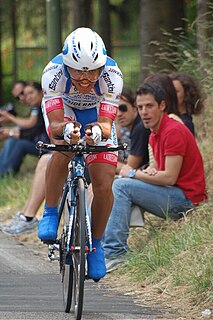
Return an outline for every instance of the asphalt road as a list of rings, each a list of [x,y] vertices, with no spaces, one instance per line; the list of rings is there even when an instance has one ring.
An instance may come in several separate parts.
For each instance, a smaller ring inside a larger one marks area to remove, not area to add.
[[[25,244],[19,242],[15,239],[4,235],[0,230],[0,320],[6,319],[43,320],[58,320],[73,319],[73,315],[64,313],[63,307],[61,279],[57,262],[49,263],[44,254],[39,253]],[[99,320],[130,319],[128,320],[138,319],[151,320],[164,319],[176,319],[165,310],[153,307],[152,308],[134,303],[133,297],[123,295],[118,293],[99,282],[98,284],[91,281],[85,281],[84,307],[82,320],[91,319]]]

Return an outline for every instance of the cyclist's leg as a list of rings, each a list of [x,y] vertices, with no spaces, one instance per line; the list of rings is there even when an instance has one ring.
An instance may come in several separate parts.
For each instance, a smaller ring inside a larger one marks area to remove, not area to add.
[[[105,262],[104,257],[103,251],[101,245],[101,239],[104,233],[105,228],[112,208],[113,202],[112,184],[115,174],[116,166],[111,164],[105,163],[91,163],[89,167],[90,176],[93,188],[93,192],[94,196],[92,202],[92,223],[93,245],[96,249],[96,251],[92,253],[88,254],[87,260],[88,262],[88,277],[95,279],[99,279],[105,276],[106,272]]]
[[[178,212],[184,211],[194,206],[193,205],[190,200],[188,200],[180,189],[175,187],[152,185],[136,179],[124,178],[120,179],[116,179],[113,184],[114,202],[113,207],[105,232],[103,244],[103,247],[106,258],[113,258],[125,254],[128,249],[127,241],[129,233],[131,207],[133,203],[138,205],[147,211],[162,218],[170,217],[177,220]]]
[[[92,183],[93,191],[93,197],[91,209],[92,211],[92,233],[95,238],[102,238],[112,207],[113,203],[112,183],[115,175],[115,171],[116,167],[113,165],[105,163],[94,163],[89,166],[89,170]]]
[[[45,204],[45,208],[43,216],[39,223],[38,232],[38,237],[42,240],[55,240],[57,236],[58,222],[58,201],[61,194],[62,190],[68,171],[68,164],[70,160],[69,154],[64,154],[57,152],[53,152],[51,159],[49,160],[46,172],[46,188],[45,192],[46,196]]]
[[[58,152],[53,152],[52,156],[48,164],[46,172],[45,202],[44,213],[42,218],[39,223],[38,230],[38,237],[42,240],[55,240],[57,236],[58,220],[58,203],[68,171],[68,164],[70,160],[72,155],[68,153],[63,154]],[[75,115],[72,109],[68,107],[64,103],[64,119],[72,121],[75,120]],[[47,116],[44,104],[42,104],[42,110],[46,128],[46,132],[50,132],[50,128],[48,116]],[[61,118],[61,114],[57,115],[58,119]],[[50,113],[52,117],[55,110]],[[53,140],[56,144],[58,142]],[[61,141],[61,144],[65,143]]]

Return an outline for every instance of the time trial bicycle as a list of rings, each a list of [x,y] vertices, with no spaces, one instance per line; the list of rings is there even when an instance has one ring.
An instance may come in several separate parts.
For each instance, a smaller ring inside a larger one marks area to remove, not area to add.
[[[62,277],[64,310],[68,313],[72,311],[76,320],[80,320],[82,316],[84,293],[84,282],[87,277],[85,264],[87,254],[95,250],[92,245],[92,235],[90,219],[87,204],[87,191],[88,185],[85,173],[86,166],[83,155],[91,153],[111,152],[128,149],[126,144],[115,146],[89,146],[82,140],[79,144],[69,145],[46,144],[39,140],[36,147],[42,152],[42,150],[65,152],[70,152],[75,153],[75,157],[71,159],[68,168],[68,174],[65,182],[59,207],[59,230],[61,224],[62,228],[59,239],[53,242],[49,242],[49,251],[48,256],[50,261],[59,260],[60,272]],[[55,251],[59,249],[59,256],[56,256]]]

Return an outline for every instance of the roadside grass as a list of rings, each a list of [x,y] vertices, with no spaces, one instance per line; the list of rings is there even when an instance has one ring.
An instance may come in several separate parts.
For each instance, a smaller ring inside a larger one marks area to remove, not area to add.
[[[14,177],[10,175],[1,179],[0,188],[0,222],[4,221],[10,218],[19,210],[23,207],[25,203],[29,193],[32,178],[35,170],[36,164],[38,160],[37,158],[29,155],[27,155],[22,165],[19,173]]]
[[[212,239],[213,221],[212,217],[213,203],[212,200],[202,205],[186,217],[176,222],[168,221],[163,221],[145,212],[145,226],[142,228],[137,228],[130,231],[129,244],[130,249],[127,262],[116,271],[108,276],[108,282],[113,281],[113,286],[127,294],[135,294],[138,300],[146,304],[159,305],[176,310],[176,315],[175,319],[199,319],[203,310],[212,308],[213,304],[213,243]]]

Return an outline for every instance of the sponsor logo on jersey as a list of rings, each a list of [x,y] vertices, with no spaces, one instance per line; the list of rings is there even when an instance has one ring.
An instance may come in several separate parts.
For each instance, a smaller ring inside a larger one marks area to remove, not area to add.
[[[122,73],[118,70],[111,68],[110,67],[109,72],[113,73],[117,75],[123,79],[123,77]]]
[[[116,162],[117,160],[117,156],[115,154],[109,153],[105,153],[103,157],[105,160],[112,162]]]
[[[109,104],[103,103],[100,104],[99,115],[102,116],[106,116],[114,120],[116,116],[117,111],[117,107]]]
[[[45,102],[46,112],[47,113],[55,109],[62,108],[63,108],[63,103],[62,98],[57,98],[49,100],[48,100]]]
[[[105,81],[108,88],[108,93],[113,93],[114,91],[114,86],[115,88],[114,82],[113,84],[110,78],[110,75],[106,72],[104,72],[103,77],[104,81]]]
[[[98,155],[96,154],[91,154],[93,155],[88,155],[87,158],[87,164],[88,164],[97,159]]]
[[[58,82],[63,74],[62,69],[57,73],[55,74],[53,79],[49,85],[49,88],[53,90],[57,89],[56,88],[56,86]]]
[[[118,141],[117,138],[117,134],[116,129],[114,121],[113,123],[110,137],[111,141],[112,139],[112,144],[115,145],[117,145]]]
[[[112,98],[114,96],[111,94],[105,94],[105,98]]]
[[[54,69],[56,69],[60,66],[56,65],[52,65],[51,67],[44,69],[43,74],[44,74]]]

